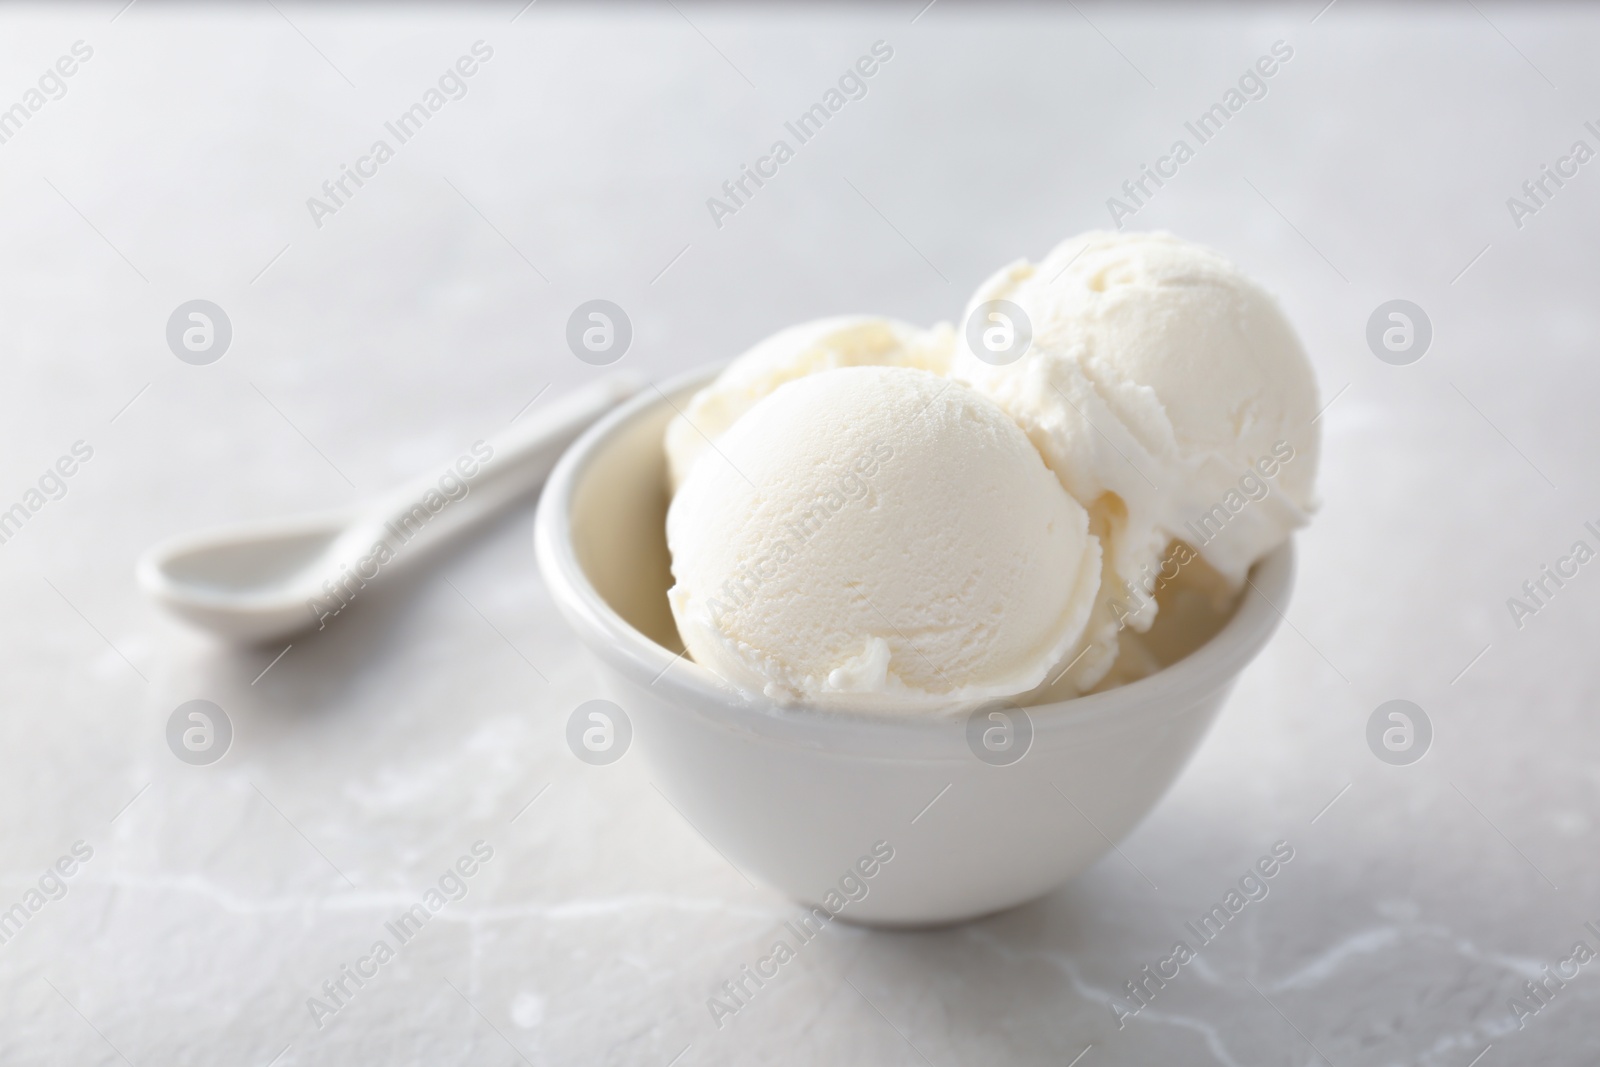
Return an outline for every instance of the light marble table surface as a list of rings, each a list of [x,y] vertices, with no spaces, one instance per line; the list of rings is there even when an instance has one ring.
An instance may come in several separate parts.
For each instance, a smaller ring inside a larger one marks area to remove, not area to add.
[[[1587,565],[1521,620],[1506,606],[1597,521],[1600,164],[1570,159],[1576,140],[1600,149],[1600,12],[1503,4],[1178,7],[896,5],[764,10],[723,5],[380,8],[292,4],[231,9],[110,2],[0,12],[0,109],[22,104],[0,154],[0,510],[21,502],[29,517],[0,548],[0,906],[26,915],[0,949],[0,1061],[9,1064],[979,1064],[1587,1064],[1600,1060],[1600,965],[1563,964],[1600,923],[1599,565]],[[1321,514],[1299,539],[1299,585],[1282,626],[1173,790],[1119,850],[1049,898],[981,922],[932,932],[882,933],[836,924],[726,1027],[713,1024],[706,1000],[796,909],[746,881],[674,813],[639,758],[591,768],[565,748],[563,724],[598,682],[542,587],[529,544],[531,501],[414,576],[377,585],[325,630],[267,650],[231,651],[161,616],[134,587],[133,561],[155,539],[206,525],[336,506],[452,459],[530,404],[596,377],[563,340],[572,309],[599,296],[623,306],[635,329],[623,366],[656,378],[733,354],[781,325],[846,310],[954,320],[975,284],[999,265],[1111,220],[1107,204],[1279,40],[1293,56],[1126,224],[1171,230],[1226,252],[1281,296],[1314,359],[1326,403]],[[1113,1000],[1277,841],[1295,850],[1270,890],[1120,1028]],[[734,214],[715,221],[706,203],[880,40],[893,59]],[[307,1005],[478,842],[492,851],[453,901],[329,1016]],[[480,40],[493,56],[329,214],[306,206]],[[166,744],[168,717],[193,698],[224,708],[234,737],[220,762],[188,766]],[[1415,701],[1433,727],[1425,759],[1394,767],[1368,748],[1368,718],[1388,699]],[[1391,298],[1424,308],[1434,336],[1421,361],[1390,366],[1368,348],[1367,319]],[[209,366],[179,361],[164,337],[173,310],[200,297],[226,311],[233,340]],[[1521,213],[1506,203],[1547,164],[1569,172]]]

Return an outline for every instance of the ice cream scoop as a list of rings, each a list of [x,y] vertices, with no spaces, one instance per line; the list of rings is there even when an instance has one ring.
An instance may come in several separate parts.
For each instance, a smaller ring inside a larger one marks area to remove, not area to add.
[[[1098,233],[1068,239],[1037,264],[1020,261],[999,271],[981,286],[969,305],[969,316],[1017,308],[1031,330],[1031,346],[1020,359],[983,350],[983,331],[964,331],[949,373],[994,400],[1023,428],[1068,492],[1090,511],[1092,532],[1104,543],[1106,575],[1079,659],[1068,679],[1080,692],[1097,683],[1111,664],[1120,628],[1148,629],[1158,607],[1153,591],[1196,556],[1235,589],[1255,562],[1308,520],[1318,459],[1317,392],[1313,370],[1283,311],[1268,293],[1222,256],[1167,233]]]
[[[681,637],[695,660],[726,680],[780,702],[854,710],[923,711],[959,707],[1025,692],[1041,685],[1081,636],[1099,583],[1100,553],[1083,508],[1063,489],[1021,429],[992,401],[961,383],[905,366],[856,366],[795,378],[757,402],[716,439],[716,452],[699,457],[671,502],[666,523],[674,583],[668,597]]]
[[[668,428],[665,444],[672,486],[682,484],[692,466],[733,423],[756,403],[788,381],[840,367],[874,365],[910,366],[941,374],[947,370],[955,339],[948,323],[926,330],[892,319],[859,315],[829,318],[793,326],[768,337],[732,362],[712,384],[698,392]]]

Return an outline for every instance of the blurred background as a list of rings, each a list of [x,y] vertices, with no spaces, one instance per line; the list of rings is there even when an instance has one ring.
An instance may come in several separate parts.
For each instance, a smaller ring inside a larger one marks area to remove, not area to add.
[[[1600,1059],[1600,966],[1573,962],[1578,941],[1600,952],[1600,729],[1593,720],[1600,567],[1586,567],[1520,619],[1506,603],[1581,539],[1600,549],[1595,412],[1600,162],[1600,13],[1577,5],[1304,3],[1239,5],[735,4],[186,5],[113,1],[0,11],[0,507],[25,506],[0,559],[0,912],[21,902],[26,918],[0,930],[0,1059],[9,1064],[952,1064],[1578,1064]],[[1281,298],[1316,364],[1325,404],[1321,515],[1299,539],[1299,586],[1286,620],[1175,789],[1121,850],[1048,899],[966,927],[893,935],[836,924],[733,1022],[717,1027],[706,998],[765,947],[795,906],[747,883],[676,816],[635,758],[596,768],[572,758],[562,729],[597,683],[542,587],[530,546],[531,500],[428,568],[376,587],[320,634],[235,652],[158,615],[133,585],[133,562],[154,540],[199,527],[338,506],[450,461],[528,408],[603,374],[567,349],[567,319],[585,300],[612,300],[633,324],[623,367],[655,379],[730,356],[788,323],[848,311],[954,322],[980,279],[1071,234],[1116,224],[1172,231],[1229,255]],[[1278,840],[1296,853],[1270,890],[1145,1009],[1119,1027],[1110,1003]],[[478,842],[491,850],[461,896],[326,1015],[311,1005]],[[1114,199],[1268,54],[1278,69],[1166,183],[1119,219]],[[193,767],[167,746],[168,717],[195,698],[224,708],[233,735],[220,761]],[[1368,747],[1368,719],[1389,699],[1414,701],[1432,728],[1418,760],[1397,767]],[[176,358],[167,321],[189,300],[210,300],[232,326],[225,352],[202,366]],[[1393,299],[1421,310],[1432,338],[1400,366],[1368,344],[1369,320]],[[784,129],[876,48],[891,55],[804,145]],[[784,138],[796,151],[737,205],[723,189]],[[402,141],[386,128],[432,92],[440,105]]]

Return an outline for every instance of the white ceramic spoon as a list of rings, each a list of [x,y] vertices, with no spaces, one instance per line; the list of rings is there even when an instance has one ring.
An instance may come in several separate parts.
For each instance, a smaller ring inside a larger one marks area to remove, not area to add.
[[[364,586],[409,566],[416,559],[542,483],[565,448],[596,419],[643,387],[641,379],[621,375],[601,380],[540,407],[476,450],[460,469],[446,465],[384,495],[339,511],[189,534],[166,540],[146,552],[135,568],[139,585],[158,603],[190,623],[237,642],[262,642],[326,623],[329,616],[360,597]],[[375,546],[387,545],[388,557]]]

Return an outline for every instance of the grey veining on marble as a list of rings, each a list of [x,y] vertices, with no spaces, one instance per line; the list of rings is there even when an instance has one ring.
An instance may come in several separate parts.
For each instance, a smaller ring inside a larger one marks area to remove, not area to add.
[[[0,12],[0,117],[45,80],[38,106],[0,146],[0,512],[82,441],[93,453],[0,549],[0,911],[38,891],[40,905],[0,948],[0,1061],[9,1064],[937,1064],[1500,1065],[1600,1061],[1600,963],[1556,987],[1544,976],[1600,923],[1600,726],[1596,725],[1600,566],[1585,564],[1517,625],[1505,604],[1598,525],[1600,163],[1586,162],[1520,219],[1506,203],[1600,126],[1600,13],[1508,4],[993,7],[942,2],[763,10],[728,5],[375,7],[284,4],[231,9],[108,2]],[[959,318],[966,295],[997,266],[1109,221],[1107,204],[1280,39],[1294,56],[1128,220],[1221,248],[1278,293],[1305,338],[1326,399],[1321,515],[1301,537],[1298,587],[1285,622],[1172,792],[1117,852],[1047,899],[966,927],[888,934],[834,923],[720,1029],[706,1007],[719,985],[766,951],[795,905],[748,883],[675,814],[637,758],[591,768],[565,749],[564,721],[598,684],[542,587],[529,544],[531,502],[414,575],[376,584],[325,629],[282,648],[230,652],[156,614],[132,585],[132,562],[155,539],[199,526],[335,506],[452,459],[528,405],[597,375],[565,349],[567,315],[597,296],[624,306],[636,332],[624,365],[656,378],[735,353],[780,326],[823,314],[874,310],[918,321]],[[880,39],[894,57],[719,228],[706,205]],[[1112,1005],[1280,840],[1294,859],[1120,1029]],[[494,54],[330,216],[306,207],[479,40]],[[492,851],[447,904],[325,1015],[307,1005],[358,961],[479,842]],[[1390,367],[1367,350],[1367,317],[1395,297],[1424,307],[1435,336],[1419,363]],[[235,739],[221,762],[190,767],[166,747],[167,718],[192,698],[225,708]],[[1420,763],[1390,767],[1367,748],[1368,716],[1397,697],[1426,709],[1434,739]],[[168,315],[197,297],[226,309],[234,338],[222,360],[192,367],[167,350]],[[69,79],[44,77],[79,40],[93,51]],[[78,842],[93,854],[59,881],[45,873]]]

